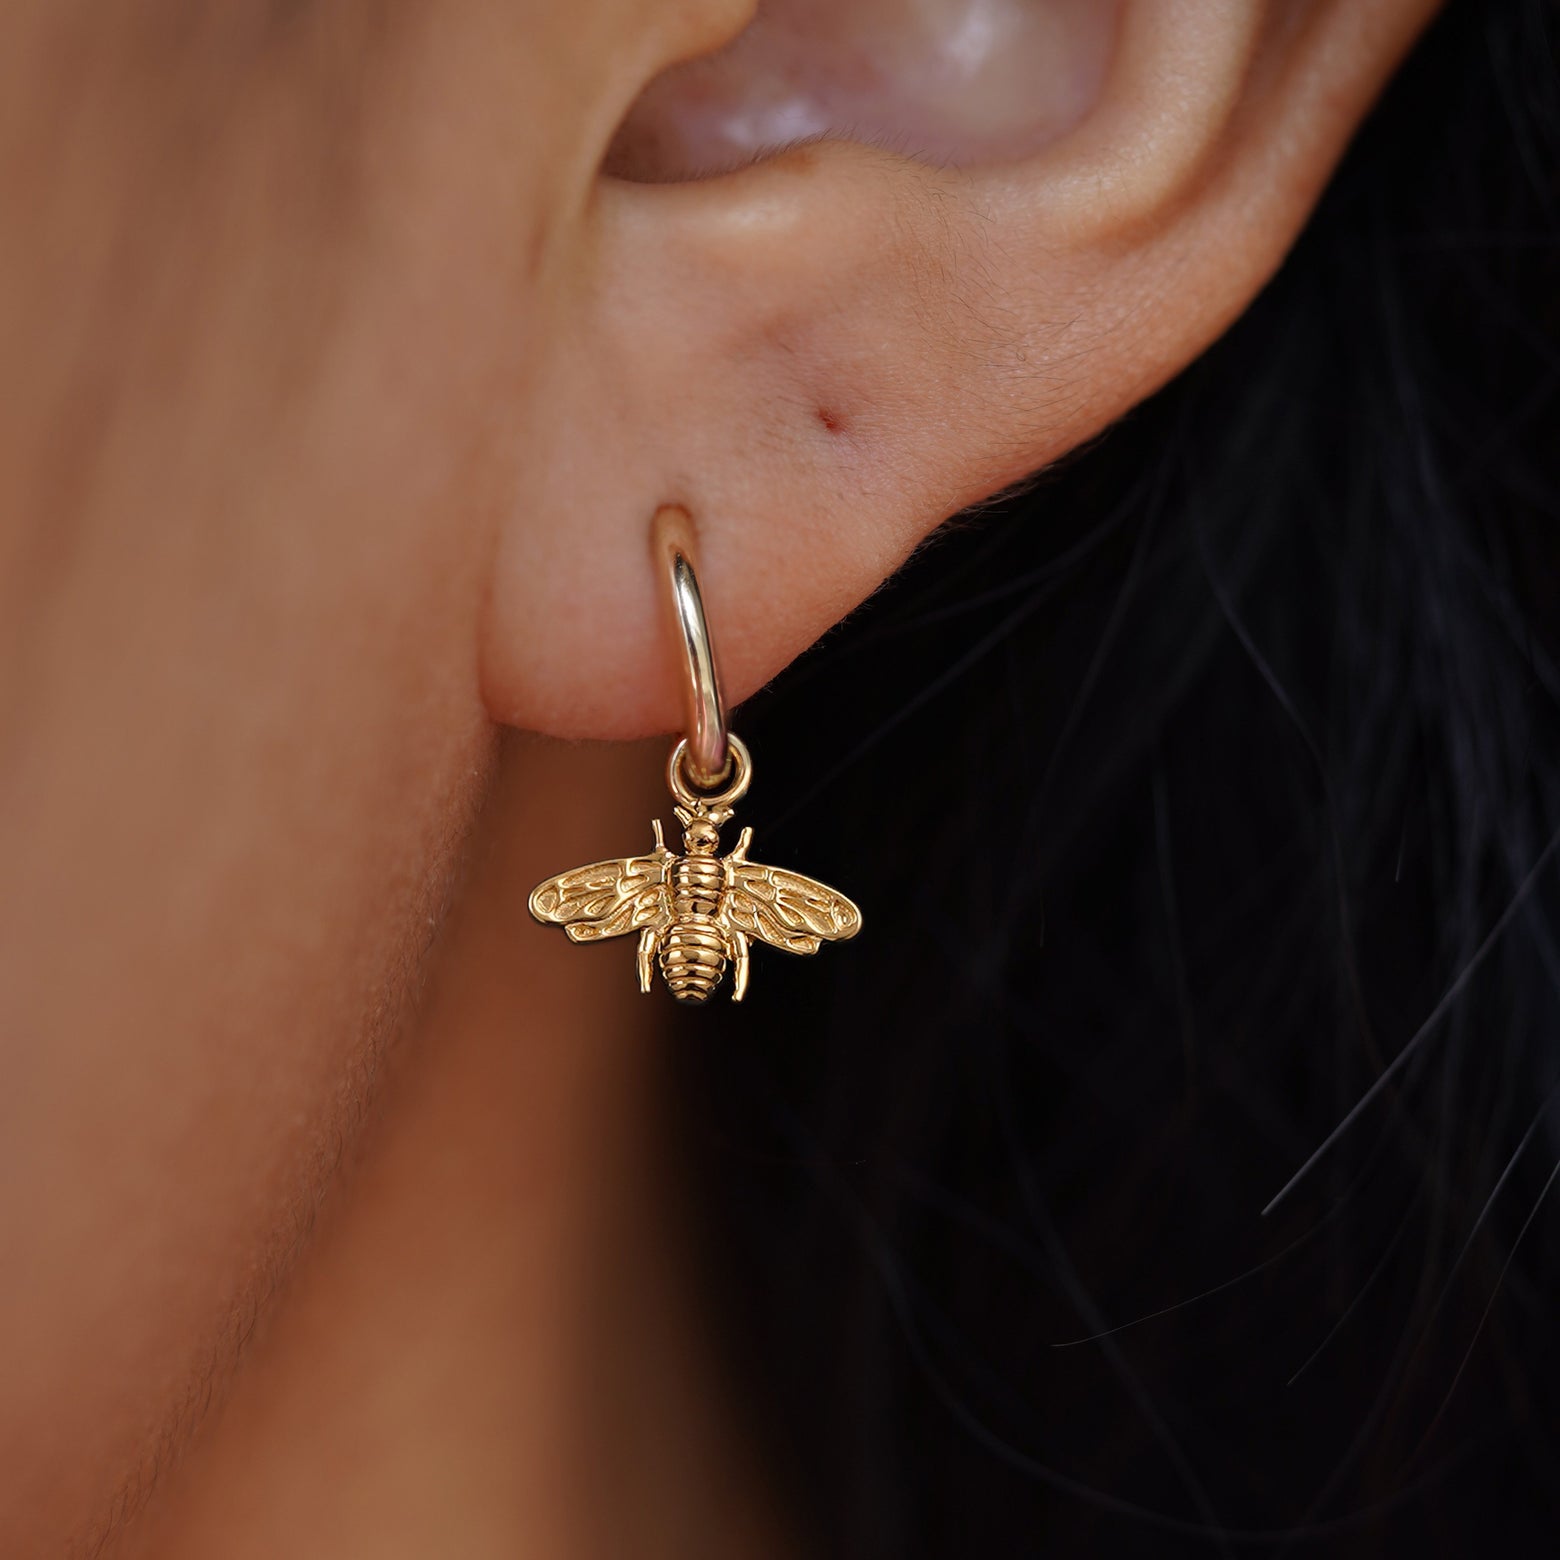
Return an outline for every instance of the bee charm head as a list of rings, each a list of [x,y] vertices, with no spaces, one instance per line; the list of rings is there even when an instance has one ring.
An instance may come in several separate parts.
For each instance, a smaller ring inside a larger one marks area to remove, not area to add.
[[[707,1001],[731,971],[733,1000],[741,1001],[747,991],[751,945],[754,939],[796,954],[815,954],[824,942],[846,940],[860,931],[861,913],[845,896],[808,877],[748,860],[753,829],[744,827],[733,850],[719,856],[720,828],[732,815],[731,802],[745,792],[752,767],[745,746],[732,736],[734,775],[724,790],[712,796],[697,796],[682,780],[679,767],[682,743],[673,756],[675,815],[683,829],[683,853],[667,848],[659,821],[653,823],[654,847],[648,854],[600,862],[548,878],[530,894],[530,913],[544,924],[559,925],[577,943],[639,933],[637,967],[642,991],[650,991],[657,967],[673,995],[687,1004]]]
[[[730,818],[732,812],[729,808],[710,811],[694,811],[681,806],[674,808],[675,815],[684,827],[684,849],[690,855],[712,855],[718,850],[720,825]]]

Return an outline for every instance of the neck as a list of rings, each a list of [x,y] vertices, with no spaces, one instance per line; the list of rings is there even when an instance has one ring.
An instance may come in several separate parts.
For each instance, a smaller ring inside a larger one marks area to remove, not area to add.
[[[531,883],[567,864],[636,850],[655,796],[659,751],[566,749],[516,740],[505,749],[495,792],[472,845],[470,880],[440,946],[418,1031],[403,1044],[374,1124],[295,1276],[256,1340],[226,1408],[132,1532],[131,1554],[193,1556],[487,1556],[780,1556],[780,1525],[730,1410],[694,1284],[655,1107],[656,1005],[635,990],[631,947],[576,948],[532,925],[524,907]]]

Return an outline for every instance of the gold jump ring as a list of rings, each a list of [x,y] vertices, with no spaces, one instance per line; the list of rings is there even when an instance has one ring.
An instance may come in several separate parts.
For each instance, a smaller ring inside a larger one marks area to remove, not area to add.
[[[682,782],[683,774],[702,792],[712,791],[730,774],[735,741],[728,732],[715,658],[695,569],[692,519],[684,507],[668,505],[658,510],[652,524],[652,544],[665,582],[676,638],[684,654],[687,671],[684,688],[687,734],[675,751],[670,773]],[[747,788],[744,777],[736,796]]]
[[[728,734],[729,751],[728,780],[719,790],[713,791],[690,784],[689,762],[691,750],[688,738],[680,739],[673,749],[668,761],[667,780],[669,790],[680,805],[691,809],[701,804],[710,809],[729,807],[746,794],[751,780],[751,761],[746,745],[733,734]]]

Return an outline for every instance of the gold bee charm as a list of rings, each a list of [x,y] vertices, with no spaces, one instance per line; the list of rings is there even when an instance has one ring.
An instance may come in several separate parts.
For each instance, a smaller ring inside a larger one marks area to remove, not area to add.
[[[572,941],[589,943],[638,931],[638,973],[641,990],[649,993],[657,964],[673,996],[686,1003],[703,1003],[717,990],[730,966],[733,1001],[742,1001],[748,986],[751,942],[756,939],[794,954],[815,954],[824,942],[851,939],[861,928],[861,913],[849,899],[821,883],[799,874],[748,860],[752,827],[742,829],[734,850],[718,856],[720,827],[732,817],[732,803],[747,790],[752,765],[744,743],[727,733],[733,775],[730,784],[714,796],[695,793],[683,777],[688,741],[678,742],[668,767],[668,783],[679,804],[674,811],[684,831],[681,855],[665,846],[660,820],[653,821],[655,847],[648,854],[582,866],[547,879],[532,891],[528,906],[538,922],[562,926]]]

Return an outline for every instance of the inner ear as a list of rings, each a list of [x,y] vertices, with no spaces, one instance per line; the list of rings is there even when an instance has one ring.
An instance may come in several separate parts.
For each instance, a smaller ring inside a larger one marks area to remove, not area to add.
[[[675,66],[651,83],[620,128],[607,158],[606,172],[641,182],[670,182],[717,175],[809,138],[844,138],[953,167],[1020,161],[1076,125],[1095,101],[1106,73],[1117,23],[1119,0],[761,0],[753,21],[737,39],[714,55]]]

